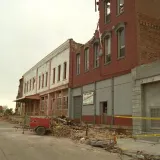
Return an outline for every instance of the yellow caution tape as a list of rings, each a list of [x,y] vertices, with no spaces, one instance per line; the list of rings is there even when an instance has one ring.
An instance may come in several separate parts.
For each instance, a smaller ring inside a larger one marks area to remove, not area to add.
[[[160,134],[142,134],[140,135],[135,135],[132,137],[160,137]]]
[[[125,116],[115,116],[113,117],[120,118],[124,118],[133,119],[137,119],[150,120],[160,120],[160,117],[139,117]]]

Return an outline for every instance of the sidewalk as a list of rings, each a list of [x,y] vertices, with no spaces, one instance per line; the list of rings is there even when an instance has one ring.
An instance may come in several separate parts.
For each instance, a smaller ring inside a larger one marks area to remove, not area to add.
[[[132,139],[118,139],[117,141],[117,145],[123,150],[127,152],[127,151],[132,152],[143,151],[145,153],[153,155],[160,155],[160,143],[156,143],[140,140],[136,140],[136,141]]]

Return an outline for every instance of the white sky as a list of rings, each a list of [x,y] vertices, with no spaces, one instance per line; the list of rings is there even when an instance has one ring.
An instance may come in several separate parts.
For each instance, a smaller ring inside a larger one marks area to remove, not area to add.
[[[94,11],[94,0],[0,0],[0,74],[0,105],[8,105],[8,107],[14,108],[15,104],[13,101],[16,97],[18,89],[19,80],[24,73],[28,70],[36,63],[53,50],[69,38],[73,38],[76,42],[84,43],[88,41],[92,37],[97,25],[98,17],[98,11],[96,14]]]

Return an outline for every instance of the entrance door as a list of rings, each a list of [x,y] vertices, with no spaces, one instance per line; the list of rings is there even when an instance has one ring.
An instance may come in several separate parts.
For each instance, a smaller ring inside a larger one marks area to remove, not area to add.
[[[77,119],[81,119],[82,111],[82,96],[75,96],[74,99],[74,105],[73,103],[74,111],[74,118]]]
[[[103,101],[105,102],[100,102],[101,114],[101,123],[103,124],[107,124],[107,114],[108,110],[107,112],[108,106],[107,101]]]

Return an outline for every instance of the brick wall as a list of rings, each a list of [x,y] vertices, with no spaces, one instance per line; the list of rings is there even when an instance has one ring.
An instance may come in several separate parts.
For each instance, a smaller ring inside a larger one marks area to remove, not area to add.
[[[139,59],[139,64],[144,64],[152,62],[157,60],[160,59],[160,12],[159,8],[160,4],[160,0],[135,0],[136,11],[137,23],[137,39]]]
[[[139,31],[138,41],[139,59],[139,63],[142,64],[144,64],[152,62],[157,60],[160,59],[160,20],[159,20],[155,18],[150,17],[150,16],[139,13],[138,16],[138,33]]]

